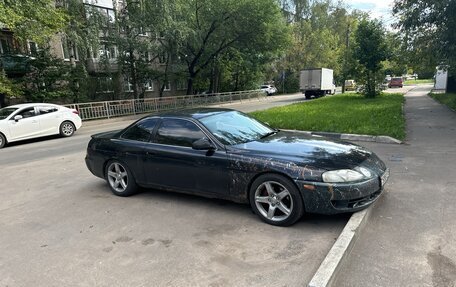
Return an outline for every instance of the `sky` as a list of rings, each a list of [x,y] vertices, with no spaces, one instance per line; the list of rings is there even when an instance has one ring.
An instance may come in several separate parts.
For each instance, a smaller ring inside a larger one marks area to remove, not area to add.
[[[344,2],[348,4],[352,9],[356,9],[367,12],[374,18],[378,19],[382,18],[385,24],[390,24],[393,22],[392,11],[394,0],[345,0]]]

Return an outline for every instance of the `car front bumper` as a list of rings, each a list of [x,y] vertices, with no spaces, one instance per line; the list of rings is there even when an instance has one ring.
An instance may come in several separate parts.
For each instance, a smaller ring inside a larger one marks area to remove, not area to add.
[[[333,214],[358,211],[367,207],[377,200],[384,189],[384,186],[389,176],[389,170],[387,169],[382,175],[362,182],[352,183],[334,183],[312,182],[297,180],[295,181],[302,195],[306,212],[324,214]]]

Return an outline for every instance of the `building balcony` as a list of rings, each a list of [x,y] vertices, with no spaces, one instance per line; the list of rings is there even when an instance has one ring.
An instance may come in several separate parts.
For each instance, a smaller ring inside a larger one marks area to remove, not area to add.
[[[93,58],[89,58],[85,61],[87,61],[87,72],[90,73],[113,73],[118,71],[119,69],[117,61],[117,59],[107,59]]]
[[[0,56],[0,69],[1,69],[5,70],[6,74],[10,75],[11,76],[20,76],[24,75],[30,70],[30,66],[29,64],[32,59],[34,58],[26,55],[16,54],[6,54]]]

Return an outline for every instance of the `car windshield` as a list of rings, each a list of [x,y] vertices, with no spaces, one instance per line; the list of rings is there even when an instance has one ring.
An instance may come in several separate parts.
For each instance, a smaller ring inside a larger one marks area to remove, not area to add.
[[[234,145],[257,140],[276,131],[262,123],[242,113],[235,111],[231,111],[208,116],[200,119],[200,121],[221,143],[228,145]]]
[[[6,118],[15,111],[17,110],[17,108],[13,108],[8,107],[0,109],[0,120],[2,120]]]

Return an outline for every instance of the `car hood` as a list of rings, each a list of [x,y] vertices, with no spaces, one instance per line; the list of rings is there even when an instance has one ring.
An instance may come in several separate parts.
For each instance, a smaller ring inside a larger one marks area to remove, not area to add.
[[[378,158],[370,151],[364,148],[354,144],[314,135],[310,135],[300,132],[279,131],[275,134],[259,140],[232,146],[233,152],[237,152],[280,160],[284,160],[295,163],[299,165],[308,165],[327,170],[353,168],[360,165],[370,158],[374,157],[376,162]],[[378,169],[382,169],[383,163],[376,163]]]

